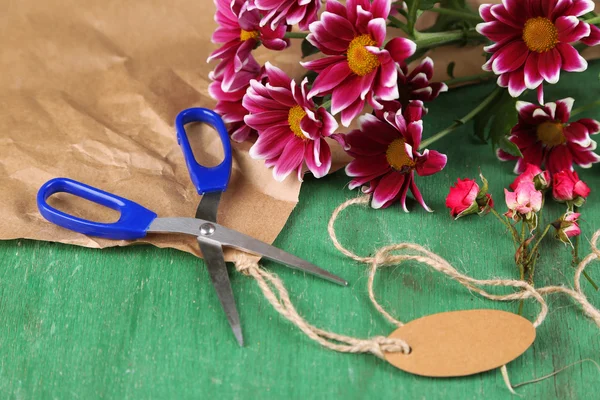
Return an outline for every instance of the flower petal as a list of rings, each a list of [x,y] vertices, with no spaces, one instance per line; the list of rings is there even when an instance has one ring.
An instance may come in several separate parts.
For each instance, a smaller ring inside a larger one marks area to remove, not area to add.
[[[587,62],[579,53],[574,47],[569,44],[559,43],[556,47],[561,55],[562,61],[562,69],[569,72],[581,72],[586,70],[588,66]]]
[[[436,173],[442,170],[446,166],[447,160],[447,156],[438,152],[434,150],[425,150],[422,156],[425,162],[418,161],[416,168],[417,174],[420,176],[428,176]]]
[[[556,84],[559,80],[560,76],[560,72],[562,65],[561,53],[557,50],[558,46],[556,48],[551,50],[543,53],[540,52],[538,65],[539,71],[546,81],[552,84]]]
[[[372,208],[378,209],[386,207],[390,205],[399,193],[403,185],[406,178],[406,174],[403,174],[393,171],[383,177],[375,190],[371,203]]]
[[[273,170],[273,176],[277,181],[281,182],[293,171],[297,169],[304,159],[305,141],[294,136],[286,145]]]
[[[408,39],[396,37],[391,39],[386,45],[385,48],[390,54],[393,60],[400,63],[404,62],[407,58],[413,55],[416,50],[416,44],[412,41]]]

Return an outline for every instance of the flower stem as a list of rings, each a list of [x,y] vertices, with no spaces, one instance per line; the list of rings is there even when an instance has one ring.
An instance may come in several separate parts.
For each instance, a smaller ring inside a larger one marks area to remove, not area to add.
[[[514,226],[504,219],[494,208],[490,208],[490,212],[512,232],[514,241],[516,246],[518,242],[519,242],[519,239],[518,234]]]
[[[464,40],[472,39],[481,40],[479,41],[487,40],[484,36],[480,35],[475,29],[471,29],[467,30],[458,30],[435,33],[427,33],[415,32],[414,36],[417,49],[429,49],[449,44],[460,42]]]
[[[575,269],[576,268],[580,261],[579,262],[579,257],[578,253],[579,247],[580,237],[579,235],[574,238],[575,243],[573,247],[572,256],[573,256],[572,265]],[[581,272],[588,281],[594,288],[597,292],[600,289],[593,279],[589,276],[585,270]],[[578,212],[578,207],[574,206],[573,208],[573,212]]]
[[[502,88],[497,88],[476,107],[469,113],[462,118],[456,121],[451,125],[447,128],[441,131],[427,139],[422,142],[419,149],[424,149],[433,143],[442,138],[456,129],[465,124],[471,120],[475,117],[492,102],[502,92]]]
[[[392,26],[393,26],[402,30],[407,33],[409,33],[409,31],[407,25],[403,22],[394,16],[390,15],[389,17],[388,15],[388,19]]]
[[[492,79],[496,76],[491,72],[487,72],[485,73],[479,74],[461,77],[449,79],[444,81],[446,85],[450,86],[463,83],[473,83],[471,84],[480,83]]]
[[[532,257],[534,257],[541,242],[548,232],[552,226],[552,224],[548,224],[542,234],[538,239],[536,243],[532,249],[529,257],[527,260],[527,264],[531,263],[532,259]]]
[[[433,8],[426,10],[428,11],[437,13],[442,15],[446,15],[458,17],[476,22],[484,22],[478,14],[466,12],[458,10],[451,9],[445,8],[439,7],[441,8]]]
[[[286,32],[284,36],[285,38],[296,39],[304,39],[308,36],[309,32]]]
[[[417,14],[419,9],[420,4],[420,0],[413,0],[408,11],[407,20],[407,32],[410,36],[415,37],[417,32],[415,30],[415,26],[417,18]]]
[[[590,103],[581,107],[575,109],[571,111],[571,116],[574,116],[581,113],[597,107],[600,107],[600,100],[597,100],[597,101]]]

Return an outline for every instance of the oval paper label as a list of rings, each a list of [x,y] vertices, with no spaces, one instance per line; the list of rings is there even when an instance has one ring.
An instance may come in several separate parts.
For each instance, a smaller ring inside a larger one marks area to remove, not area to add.
[[[515,359],[527,350],[535,339],[536,331],[530,321],[516,314],[495,310],[465,310],[435,314],[414,320],[394,331],[389,337],[402,339],[410,345],[411,353],[407,355],[400,353],[386,353],[385,357],[388,362],[400,369],[414,374],[431,377],[453,377],[471,375],[497,368]]]

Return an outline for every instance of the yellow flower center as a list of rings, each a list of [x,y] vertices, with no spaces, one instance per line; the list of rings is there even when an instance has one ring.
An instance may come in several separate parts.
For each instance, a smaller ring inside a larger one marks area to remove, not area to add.
[[[241,41],[245,41],[251,39],[258,39],[259,37],[259,32],[257,31],[249,31],[241,30],[240,35],[240,39]]]
[[[403,172],[413,168],[415,164],[414,160],[407,154],[405,146],[405,139],[400,138],[391,142],[388,147],[386,153],[386,157],[389,164],[392,168],[398,171]]]
[[[541,124],[537,127],[537,139],[547,146],[551,147],[561,145],[567,142],[563,130],[564,126],[561,122],[548,121]]]
[[[544,17],[529,18],[525,24],[522,37],[529,50],[541,53],[548,51],[554,48],[558,42],[558,31],[554,24],[548,19]]]
[[[305,136],[300,127],[300,122],[307,114],[301,106],[296,105],[289,109],[288,118],[288,123],[292,132],[298,137],[304,140],[308,140],[309,139]]]
[[[349,67],[356,75],[363,76],[367,75],[380,66],[380,62],[377,56],[369,52],[366,48],[366,46],[376,46],[377,44],[367,33],[354,38],[351,42],[347,50],[347,58]]]

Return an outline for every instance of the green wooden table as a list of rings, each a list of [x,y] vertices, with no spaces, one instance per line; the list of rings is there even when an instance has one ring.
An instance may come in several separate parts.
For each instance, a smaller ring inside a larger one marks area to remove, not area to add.
[[[57,398],[181,399],[218,397],[223,398],[394,398],[417,399],[458,398],[463,399],[504,398],[509,396],[498,370],[460,379],[430,379],[407,374],[370,355],[341,354],[321,348],[273,311],[253,280],[231,271],[247,345],[239,349],[224,318],[202,261],[186,253],[144,246],[99,250],[23,240],[0,242],[0,399]],[[468,125],[431,147],[447,152],[450,162],[442,173],[417,181],[427,201],[437,212],[428,214],[411,202],[412,213],[404,214],[398,206],[380,212],[355,206],[340,217],[337,228],[344,245],[365,256],[382,245],[405,241],[420,243],[450,260],[459,269],[477,278],[518,276],[512,259],[512,244],[493,217],[470,217],[452,223],[443,204],[449,186],[459,177],[475,177],[480,166],[488,178],[499,209],[503,209],[502,189],[513,180],[512,165],[498,163],[489,146],[475,144]],[[346,189],[347,178],[341,171],[321,180],[307,179],[302,188],[299,204],[275,244],[348,279],[352,283],[345,289],[267,262],[263,264],[283,278],[300,313],[315,326],[358,337],[386,335],[394,329],[372,307],[366,293],[366,268],[342,256],[332,247],[325,228],[335,206],[357,194]],[[550,312],[530,350],[507,367],[513,383],[534,379],[581,359],[598,359],[600,331],[569,299],[559,294],[548,298]],[[484,300],[451,281],[418,265],[404,267],[381,270],[375,283],[379,300],[394,315],[404,321],[447,310],[490,308],[517,311],[517,303],[502,304]],[[587,361],[542,382],[517,389],[529,398],[594,398],[600,381],[600,370]],[[493,84],[455,90],[431,104],[424,135],[432,135],[481,101]],[[593,63],[585,74],[564,75],[558,87],[547,87],[546,100],[573,96],[580,106],[598,98],[600,63]],[[557,242],[547,241],[537,271],[537,285],[558,284],[573,285],[569,251]],[[584,252],[590,251],[586,239],[600,226],[600,165],[580,173],[593,190],[583,211]],[[585,280],[583,286],[594,303],[600,305],[600,297]],[[537,312],[537,305],[526,302],[525,315],[530,317]],[[545,215],[558,216],[563,207],[552,205]],[[600,272],[590,269],[590,274],[600,282]],[[586,113],[600,120],[600,110]]]

